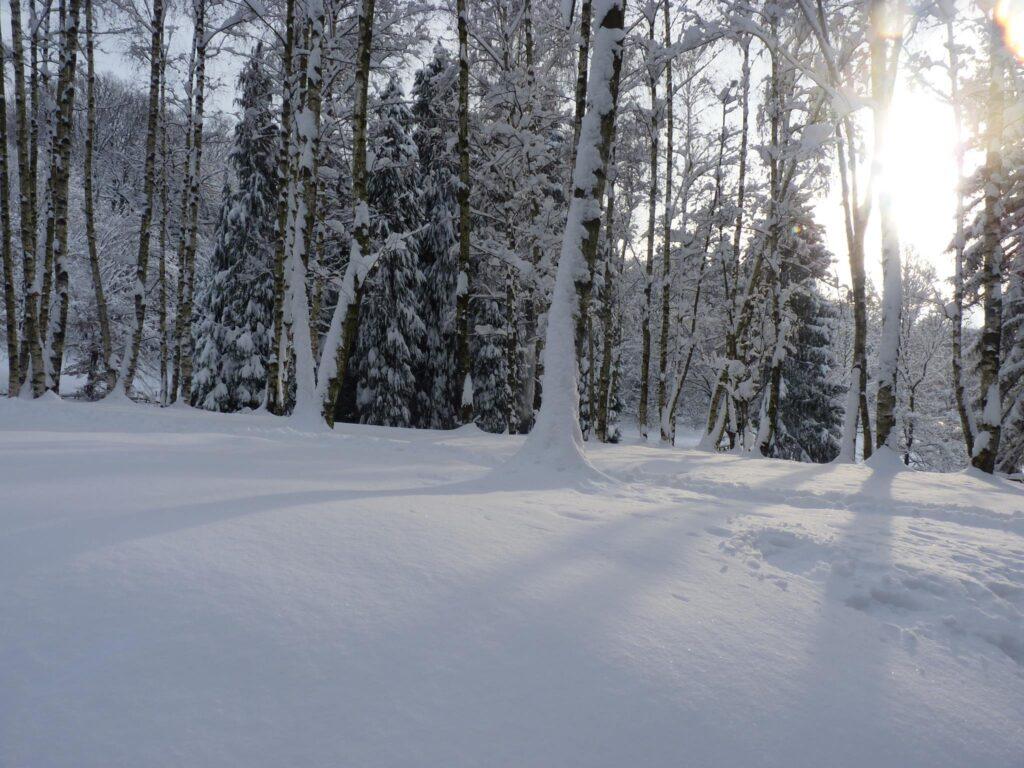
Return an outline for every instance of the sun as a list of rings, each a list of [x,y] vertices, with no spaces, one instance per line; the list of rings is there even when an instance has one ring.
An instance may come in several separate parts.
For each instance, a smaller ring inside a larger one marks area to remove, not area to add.
[[[884,159],[885,174],[882,183],[888,184],[893,200],[902,245],[916,249],[921,258],[933,264],[939,277],[948,277],[953,271],[952,258],[947,250],[955,231],[955,221],[957,181],[955,132],[951,107],[934,95],[903,85],[894,95],[889,126],[888,150]]]

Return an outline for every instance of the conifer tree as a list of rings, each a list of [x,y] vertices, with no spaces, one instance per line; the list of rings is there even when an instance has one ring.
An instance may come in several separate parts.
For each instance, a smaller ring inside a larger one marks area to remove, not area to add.
[[[369,173],[367,190],[371,213],[372,244],[379,252],[377,267],[368,279],[365,302],[362,308],[357,356],[359,367],[358,401],[361,421],[378,425],[407,427],[412,425],[412,411],[416,398],[415,372],[422,343],[423,323],[419,313],[418,298],[420,274],[408,239],[421,218],[420,201],[416,183],[417,150],[410,134],[412,118],[397,80],[392,79],[380,99],[374,121],[370,127]]]
[[[421,418],[421,426],[445,430],[454,426],[458,415],[454,408],[460,383],[456,381],[456,339],[455,316],[458,273],[457,197],[457,159],[451,149],[457,133],[456,115],[457,99],[456,82],[457,72],[450,54],[438,46],[430,63],[416,74],[413,88],[416,128],[414,139],[418,149],[421,168],[421,205],[425,218],[418,240],[420,263],[424,276],[421,299],[425,331],[423,364],[419,375],[421,398],[426,406]]]
[[[472,378],[474,386],[473,409],[475,423],[483,430],[494,433],[504,433],[509,427],[509,405],[512,395],[509,386],[508,361],[504,348],[509,332],[505,309],[495,296],[486,296],[477,298],[477,310],[472,361]]]
[[[194,404],[212,410],[233,410],[259,407],[263,400],[270,350],[273,310],[272,249],[275,235],[274,206],[276,199],[276,134],[272,109],[272,83],[258,49],[239,77],[241,118],[237,126],[230,161],[236,180],[236,190],[225,187],[217,241],[211,264],[211,279],[201,299],[200,321],[196,329],[196,369],[192,379]]]

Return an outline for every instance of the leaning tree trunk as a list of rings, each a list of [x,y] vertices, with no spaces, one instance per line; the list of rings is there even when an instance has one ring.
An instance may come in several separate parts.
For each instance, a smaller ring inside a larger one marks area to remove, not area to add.
[[[982,280],[984,317],[980,345],[980,412],[971,460],[973,467],[988,473],[994,472],[999,449],[1002,415],[1000,377],[1002,334],[1002,265],[1001,222],[1005,209],[1002,195],[1005,185],[1002,149],[1004,137],[1004,49],[1000,29],[993,20],[990,24],[989,94],[987,104],[986,157],[983,175],[985,181],[982,240]]]
[[[9,369],[8,386],[8,397],[17,397],[20,383],[17,312],[13,259],[11,247],[11,225],[10,214],[8,152],[7,118],[3,54],[0,50],[0,106],[0,148],[4,149],[0,154],[0,253],[4,275],[4,302],[6,317],[6,333]]]
[[[102,281],[97,245],[94,204],[94,181],[93,162],[96,127],[95,70],[93,15],[93,0],[85,0],[85,38],[86,76],[86,130],[83,174],[85,231],[90,270],[97,309],[97,317],[100,333],[102,364],[105,379],[109,380],[109,374],[112,369],[112,350],[108,308]]]
[[[601,205],[613,140],[623,49],[625,0],[608,0],[602,4],[592,51],[591,70],[594,74],[588,83],[586,112],[582,123],[573,177],[574,191],[567,218],[549,314],[544,352],[544,401],[535,426],[518,454],[525,462],[539,462],[557,469],[567,469],[587,464],[582,452],[583,441],[579,421],[579,401],[577,351],[575,347],[575,313],[580,309],[579,276],[587,274],[596,257],[601,221]]]
[[[349,360],[358,335],[358,316],[366,276],[373,265],[370,254],[370,224],[367,197],[367,160],[366,156],[367,96],[372,53],[375,0],[363,0],[360,7],[353,115],[353,141],[352,186],[354,228],[349,259],[330,328],[323,344],[317,385],[324,418],[333,427],[335,404],[348,371]]]
[[[459,181],[457,198],[459,210],[459,268],[456,307],[456,327],[457,341],[456,364],[456,396],[461,398],[459,410],[461,423],[469,423],[472,419],[472,385],[470,379],[470,251],[471,229],[470,194],[469,119],[469,60],[467,4],[466,0],[457,0],[457,19],[459,55],[458,108],[458,135]]]
[[[136,280],[134,290],[135,323],[124,365],[122,386],[125,397],[130,395],[137,369],[144,329],[146,309],[145,288],[147,278],[154,200],[158,118],[160,105],[160,87],[163,19],[164,15],[163,0],[153,0],[153,10],[150,49],[150,75],[144,172],[143,207],[141,215],[136,264]],[[201,8],[204,0],[198,0],[197,11],[197,31],[202,30]],[[187,392],[190,378],[183,369],[183,391]],[[195,248],[194,229],[191,238],[191,248]],[[202,90],[200,86],[197,104],[201,104]],[[205,40],[201,40],[200,52],[205,50]],[[195,210],[193,201],[193,215]]]
[[[35,278],[36,268],[35,247],[35,178],[32,167],[24,65],[24,49],[22,33],[20,0],[10,0],[11,18],[11,33],[14,69],[15,103],[19,176],[19,195],[23,280],[24,322],[22,343],[27,350],[26,355],[19,355],[19,372],[26,385],[30,386],[32,395],[38,397],[44,393],[46,381],[38,321],[39,288]]]
[[[646,64],[649,76],[650,108],[649,130],[650,134],[647,241],[644,290],[644,303],[641,329],[642,341],[640,381],[640,396],[638,410],[638,422],[641,435],[646,440],[648,430],[649,386],[651,355],[651,318],[653,306],[653,269],[655,245],[654,240],[656,228],[656,205],[658,186],[658,136],[657,77],[654,59],[655,53],[655,19],[656,9],[651,5],[650,12],[647,57]]]
[[[77,36],[80,6],[80,0],[69,0],[63,25],[58,80],[58,120],[54,141],[53,198],[54,226],[53,256],[56,273],[56,288],[58,299],[58,313],[51,346],[52,389],[59,392],[70,299],[67,251],[68,239],[68,196],[73,113],[76,92],[75,75],[78,44]]]

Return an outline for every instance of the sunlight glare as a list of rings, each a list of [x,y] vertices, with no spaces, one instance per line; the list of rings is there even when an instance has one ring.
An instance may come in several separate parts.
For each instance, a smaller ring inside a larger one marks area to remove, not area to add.
[[[885,165],[885,183],[889,183],[903,246],[913,246],[923,259],[933,264],[940,278],[952,273],[951,257],[945,252],[954,232],[956,189],[955,138],[950,107],[924,92],[900,88],[894,99],[891,113],[889,150]]]
[[[998,0],[994,13],[996,21],[1002,29],[1004,41],[1008,49],[1020,60],[1024,60],[1024,0]]]

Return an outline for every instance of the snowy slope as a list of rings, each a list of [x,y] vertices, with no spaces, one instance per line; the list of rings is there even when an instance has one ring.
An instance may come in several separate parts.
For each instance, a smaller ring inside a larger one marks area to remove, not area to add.
[[[497,470],[520,442],[465,429],[450,434],[342,426],[334,433],[301,433],[266,415],[228,416],[126,405],[0,401],[0,766],[386,766],[454,768],[465,766],[956,766],[1020,768],[1024,763],[1024,499],[1019,486],[968,475],[893,473],[849,466],[821,467],[636,445],[592,448],[589,457],[613,482],[572,485],[553,475],[516,476]]]

